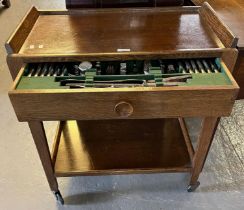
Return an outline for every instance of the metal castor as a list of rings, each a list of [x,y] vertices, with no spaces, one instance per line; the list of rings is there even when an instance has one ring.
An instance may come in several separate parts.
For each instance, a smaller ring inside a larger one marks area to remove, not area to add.
[[[60,192],[61,191],[56,191],[58,192],[54,192],[54,194],[56,198],[56,199],[58,202],[59,203],[62,205],[64,205],[64,201],[62,196]]]
[[[200,184],[199,180],[198,182],[197,180],[196,184],[192,184],[188,185],[187,191],[189,192],[193,192],[197,189]]]
[[[11,5],[10,0],[3,0],[2,3],[6,8],[9,8]]]

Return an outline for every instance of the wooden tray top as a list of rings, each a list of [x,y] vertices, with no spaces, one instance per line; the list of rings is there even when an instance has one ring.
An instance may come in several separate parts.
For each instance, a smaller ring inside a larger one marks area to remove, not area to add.
[[[197,49],[216,48],[220,47],[213,36],[213,32],[209,28],[207,24],[203,21],[198,12],[198,8],[183,8],[181,9],[114,9],[92,10],[80,11],[52,12],[40,13],[35,22],[29,34],[20,49],[19,54],[71,54],[80,53],[78,54],[89,53],[93,54],[102,53],[116,53],[120,49],[130,50],[130,52],[159,52],[169,50],[192,49]]]

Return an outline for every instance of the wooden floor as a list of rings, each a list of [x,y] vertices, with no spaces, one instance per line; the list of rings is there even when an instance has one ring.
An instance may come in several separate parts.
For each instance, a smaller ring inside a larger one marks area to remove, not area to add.
[[[69,121],[64,126],[60,141],[55,164],[55,171],[57,176],[67,176],[85,174],[112,174],[148,172],[163,172],[188,171],[190,168],[190,160],[183,136],[179,124],[178,119],[156,119],[152,120],[124,120],[90,121]]]

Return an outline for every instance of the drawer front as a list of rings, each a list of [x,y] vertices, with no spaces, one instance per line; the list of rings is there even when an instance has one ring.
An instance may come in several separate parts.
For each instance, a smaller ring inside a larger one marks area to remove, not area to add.
[[[165,90],[151,91],[141,91],[107,92],[49,92],[50,91],[42,92],[10,92],[10,98],[14,107],[17,116],[20,121],[37,120],[43,120],[92,119],[128,119],[151,118],[190,116],[218,116],[229,115],[233,106],[235,98],[237,93],[236,89],[216,89],[202,90],[198,89],[194,90],[178,90],[174,88],[165,88]]]

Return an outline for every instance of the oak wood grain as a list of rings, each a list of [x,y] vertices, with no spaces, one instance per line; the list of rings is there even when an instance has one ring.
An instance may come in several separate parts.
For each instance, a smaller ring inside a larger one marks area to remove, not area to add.
[[[33,91],[11,91],[9,95],[19,121],[34,120],[55,120],[78,119],[119,119],[120,118],[114,110],[115,105],[121,101],[125,101],[133,105],[134,111],[127,119],[148,118],[156,118],[189,116],[227,116],[230,114],[237,94],[238,88],[230,87],[194,88],[174,88],[163,88],[151,90],[146,88],[142,89],[133,88],[133,90],[110,90],[100,90],[72,91],[67,90]]]

